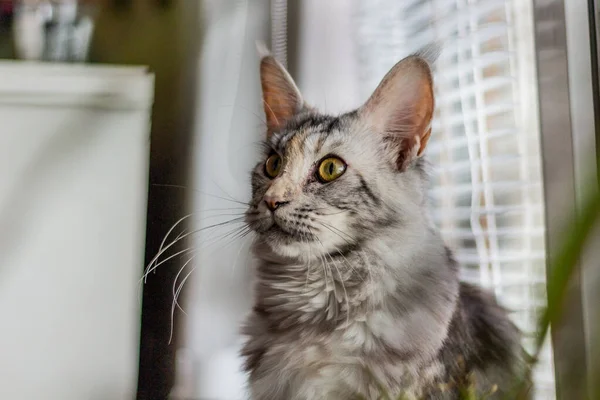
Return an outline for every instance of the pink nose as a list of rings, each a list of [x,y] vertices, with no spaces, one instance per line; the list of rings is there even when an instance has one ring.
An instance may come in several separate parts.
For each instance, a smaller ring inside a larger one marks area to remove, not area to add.
[[[264,201],[266,205],[269,210],[274,211],[278,208],[288,203],[277,197],[265,196]]]

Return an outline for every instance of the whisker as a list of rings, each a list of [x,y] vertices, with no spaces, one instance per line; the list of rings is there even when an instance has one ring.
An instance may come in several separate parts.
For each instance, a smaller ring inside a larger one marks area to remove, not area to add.
[[[332,225],[322,221],[315,221],[321,224],[325,227],[329,229],[332,233],[337,233],[334,230],[338,232],[337,235],[349,245],[354,245],[354,243],[350,242],[354,239],[351,236]],[[346,237],[350,239],[350,241],[341,236],[342,234],[346,236]]]
[[[195,230],[189,232],[183,235],[176,240],[173,241],[166,246],[159,252],[155,256],[148,265],[149,271],[153,271],[153,268],[150,268],[160,257],[162,254],[179,241],[184,239],[194,234],[199,233],[208,229],[216,228],[217,227],[224,226],[231,223],[243,223],[244,217],[235,218],[230,220],[218,223]]]
[[[183,235],[190,231],[187,229],[183,229],[177,236],[175,239],[175,240],[179,240],[180,239],[182,235]]]
[[[236,199],[232,196],[219,185],[218,182],[215,181],[211,179],[212,183],[228,197],[231,201],[235,202],[239,202],[240,201]],[[250,205],[246,203],[245,205]]]
[[[191,213],[181,218],[170,228],[161,242],[160,246],[159,247],[158,252],[161,253],[164,245],[166,241],[171,233],[180,223],[195,214]],[[178,237],[174,240],[178,240],[179,236],[178,234]],[[147,276],[147,272],[146,271],[145,276]],[[148,269],[149,265],[146,269],[147,271]],[[143,282],[146,282],[145,278]]]
[[[207,242],[201,243],[204,245],[201,249],[206,249],[211,246],[218,244],[225,239],[230,239],[225,243],[221,246],[216,248],[215,250],[222,249],[234,242],[238,234],[247,230],[248,226],[244,224],[243,226],[237,227],[223,233],[217,237],[209,238]],[[212,252],[208,254],[213,254]]]
[[[174,317],[175,309],[178,308],[185,314],[187,314],[178,301],[181,292],[186,282],[197,267],[195,266],[190,270],[177,286],[178,279],[189,264],[198,254],[194,254],[191,258],[186,261],[175,277],[172,288],[173,296],[173,303],[171,309],[171,329],[169,343],[171,343],[174,329]],[[251,231],[245,226],[244,227],[236,228],[216,238],[209,246],[233,234],[233,238],[230,242],[219,248],[214,251],[223,249],[235,241],[240,233],[244,236]],[[202,246],[202,247],[191,251],[196,253],[205,248],[208,246]],[[213,254],[215,252],[211,252],[209,255]]]
[[[147,283],[147,279],[148,275],[152,272],[156,272],[156,269],[163,264],[176,257],[180,255],[194,251],[193,247],[188,247],[188,248],[181,250],[158,262],[158,259],[156,260],[157,262],[143,275],[141,279],[145,283]]]
[[[183,279],[178,288],[174,296],[174,301],[171,308],[171,325],[169,339],[168,343],[171,344],[173,338],[174,330],[174,322],[175,304],[179,305],[178,298],[185,283],[189,277],[194,271],[197,268],[194,266]],[[184,270],[187,265],[193,260],[196,255],[195,255],[187,261],[181,269],[180,272]],[[182,312],[187,315],[183,309],[179,306]],[[175,280],[174,284],[177,282]]]
[[[168,184],[152,184],[152,186],[163,187],[182,189],[187,190],[191,190],[198,193],[202,194],[202,195],[211,197],[226,201],[228,201],[236,203],[247,206],[250,206],[250,203],[248,203],[233,199],[228,199],[224,197],[204,192],[200,190],[195,189],[191,189],[187,187],[182,185]]]
[[[234,213],[224,213],[212,215],[207,215],[199,219],[198,221],[203,221],[220,217],[224,217],[235,216],[242,217],[246,215],[246,213],[244,212],[238,212]]]
[[[236,210],[243,211],[247,210],[247,207],[237,206],[235,207],[217,208],[207,209],[203,209],[198,212],[198,214],[201,214],[206,212],[219,211],[232,211]]]
[[[163,248],[168,238],[174,229],[183,221],[192,216],[196,214],[194,213],[185,216],[179,219],[169,230],[161,242],[158,250],[158,254],[163,254]],[[234,216],[243,217],[245,214],[245,212],[239,212],[237,213],[223,213],[215,215],[205,216],[199,220],[201,221],[213,218],[228,216]],[[181,240],[183,236],[187,233],[185,229],[174,239],[173,244]],[[151,268],[151,265],[148,265],[145,270],[144,277],[147,278],[147,272],[150,268],[156,273],[157,265],[155,265]],[[216,211],[214,210],[205,210],[201,212]],[[158,257],[154,262],[154,264],[158,263]],[[227,209],[219,209],[222,210],[229,210]],[[143,280],[146,282],[146,279]],[[241,207],[238,209],[242,209]]]
[[[350,263],[340,250],[336,247],[335,246],[335,251],[342,257],[343,257],[347,265],[364,281],[364,278],[359,274],[357,269]],[[332,228],[336,228],[332,226],[319,221],[318,222],[320,223],[327,229],[331,231],[334,235],[335,234],[343,240],[350,245],[354,245],[348,241],[341,236],[341,235],[337,233],[333,230],[332,229]]]
[[[187,314],[183,308],[182,308],[178,302],[178,298],[179,290],[176,290],[176,288],[179,277],[185,269],[190,262],[198,255],[194,254],[187,260],[179,270],[174,279],[172,289],[173,301],[172,308],[176,306],[185,314],[187,315]],[[171,317],[172,323],[173,321],[173,312],[174,310],[172,309]]]
[[[251,229],[246,225],[239,227],[235,228],[227,232],[216,238],[210,245],[216,244],[225,239],[229,240],[222,246],[216,249],[222,249],[228,246],[234,242],[241,234]]]
[[[180,251],[179,251],[163,260],[155,264],[152,269],[155,273],[158,267],[163,264],[177,256],[183,254],[187,252],[196,252],[200,250],[205,247],[196,249],[192,246]],[[241,229],[247,228],[245,226],[240,228],[235,228],[232,230],[227,232],[222,235],[215,238],[211,238],[208,240],[213,240],[213,243],[206,245],[208,246],[219,241],[219,240],[223,239],[229,235],[234,233]],[[201,244],[202,245],[208,244],[206,242]],[[146,278],[150,271],[145,275]]]

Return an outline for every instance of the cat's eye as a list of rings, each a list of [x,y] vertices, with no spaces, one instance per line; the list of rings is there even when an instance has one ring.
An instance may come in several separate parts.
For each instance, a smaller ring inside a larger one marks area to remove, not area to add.
[[[320,181],[324,183],[330,182],[340,177],[346,170],[347,165],[344,161],[337,157],[328,157],[322,160],[318,167],[317,176]]]
[[[280,156],[277,154],[271,154],[273,155],[269,156],[265,163],[264,169],[265,173],[268,177],[273,178],[277,177],[281,169],[282,164],[282,160]]]

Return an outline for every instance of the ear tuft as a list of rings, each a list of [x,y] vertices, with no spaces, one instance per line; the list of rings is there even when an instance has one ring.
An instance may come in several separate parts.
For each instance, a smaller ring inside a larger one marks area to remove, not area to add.
[[[272,54],[265,43],[261,41],[256,41],[255,46],[256,44],[256,49],[260,59],[261,59],[268,56],[272,56]]]
[[[431,69],[432,69],[442,52],[442,47],[440,42],[435,41],[422,48],[412,55],[421,59],[427,63]]]

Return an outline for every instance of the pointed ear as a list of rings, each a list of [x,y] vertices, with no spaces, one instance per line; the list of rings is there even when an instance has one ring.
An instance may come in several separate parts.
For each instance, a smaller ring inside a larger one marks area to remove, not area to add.
[[[395,158],[398,169],[402,171],[416,158],[422,155],[431,133],[431,122],[434,110],[434,99],[432,75],[428,61],[420,55],[414,55],[406,58],[397,63],[386,75],[370,98],[359,110],[359,114],[370,128],[383,136]]]
[[[267,135],[269,136],[274,132],[281,128],[288,121],[303,109],[304,103],[301,95],[292,78],[282,65],[272,55],[266,55],[261,59],[260,70],[261,83],[263,96],[263,102],[267,125]]]

